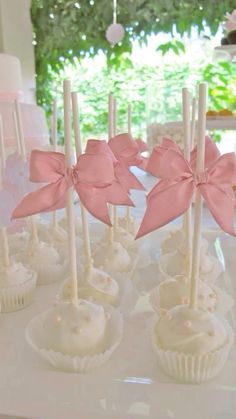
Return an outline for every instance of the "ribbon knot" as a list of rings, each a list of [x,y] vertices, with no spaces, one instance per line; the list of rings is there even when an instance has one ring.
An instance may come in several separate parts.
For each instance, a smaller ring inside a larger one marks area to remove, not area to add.
[[[198,173],[194,173],[193,177],[194,179],[194,183],[197,188],[199,185],[206,184],[208,181],[208,176],[209,178],[208,172],[206,169],[205,171]]]
[[[74,185],[75,187],[79,181],[79,173],[77,168],[75,167],[77,166],[73,166],[73,167],[68,169],[67,174],[69,178],[68,180],[69,180],[71,186]]]
[[[30,178],[32,182],[46,183],[46,185],[35,191],[26,195],[13,212],[12,219],[20,218],[39,213],[53,211],[65,207],[66,203],[66,195],[68,188],[73,187],[79,196],[80,200],[85,207],[92,215],[106,224],[111,225],[108,210],[108,203],[116,205],[133,205],[127,193],[115,179],[113,163],[111,157],[107,154],[84,154],[79,157],[75,166],[68,168],[65,167],[65,154],[54,152],[45,152],[38,150],[33,150],[30,159]]]
[[[235,197],[232,187],[236,182],[236,157],[235,153],[228,153],[217,158],[217,154],[214,143],[208,138],[206,142],[205,165],[205,170],[200,173],[196,173],[196,151],[192,154],[190,163],[185,159],[182,153],[169,138],[160,149],[156,148],[149,162],[149,167],[153,173],[158,174],[161,179],[153,188],[147,196],[147,207],[138,233],[137,238],[141,237],[168,223],[184,213],[188,209],[191,204],[196,187],[206,203],[212,215],[221,228],[227,233],[235,236],[234,224],[235,208]]]

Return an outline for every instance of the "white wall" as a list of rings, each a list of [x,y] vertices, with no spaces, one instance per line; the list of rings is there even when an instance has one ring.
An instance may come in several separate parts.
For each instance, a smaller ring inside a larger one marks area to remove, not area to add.
[[[22,68],[22,73],[24,96],[24,101],[30,103],[35,103],[35,73],[34,50],[32,42],[32,26],[30,16],[30,6],[31,0],[0,0],[0,52],[17,56],[20,59]]]

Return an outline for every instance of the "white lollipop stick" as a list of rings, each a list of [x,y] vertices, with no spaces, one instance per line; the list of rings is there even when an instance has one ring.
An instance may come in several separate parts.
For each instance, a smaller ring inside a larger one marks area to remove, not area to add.
[[[57,133],[57,103],[55,99],[53,102],[52,109],[51,128],[51,135],[53,151],[57,151],[57,144],[58,140]],[[57,211],[53,211],[52,216],[52,224],[53,228],[57,228],[58,224],[57,219]]]
[[[114,123],[113,116],[113,97],[110,93],[109,95],[108,100],[108,139],[112,138],[113,134],[113,121]],[[109,239],[110,243],[113,243],[114,241],[114,230],[113,226],[111,227],[109,227]],[[112,205],[110,205],[110,215],[112,226],[114,223],[114,206]]]
[[[185,159],[189,161],[190,157],[191,131],[190,133],[190,96],[189,92],[187,88],[182,88],[182,103],[183,123],[183,127],[184,149],[184,155]],[[191,272],[192,250],[192,237],[191,216],[191,205],[185,213],[183,217],[183,224],[185,240],[186,245],[187,269],[187,275],[190,276]]]
[[[24,135],[23,128],[22,118],[19,100],[15,100],[15,110],[16,114],[17,128],[19,136],[19,140],[21,153],[20,154],[22,158],[25,163],[27,161],[26,148]],[[36,215],[35,217],[34,215],[30,217],[31,224],[32,238],[35,244],[39,242],[37,226],[36,219]]]
[[[23,160],[26,161],[27,157],[26,156],[26,151],[24,135],[23,128],[22,117],[21,113],[20,104],[19,100],[15,100],[15,108],[17,124],[19,137],[21,152],[20,154]]]
[[[18,154],[21,155],[21,148],[19,134],[18,125],[17,120],[16,111],[13,111],[12,115],[13,117],[13,122],[16,138],[16,146]]]
[[[70,271],[71,293],[71,298],[72,302],[76,303],[78,299],[77,282],[77,269],[76,246],[75,223],[75,217],[73,197],[73,191],[70,187],[67,192],[67,219],[68,241],[69,261]],[[64,106],[64,129],[65,147],[66,167],[71,168],[72,159],[71,140],[71,85],[69,80],[65,80],[63,84]]]
[[[93,266],[91,252],[91,245],[89,229],[89,225],[87,216],[87,212],[84,206],[80,202],[81,211],[81,215],[83,231],[84,248],[86,261],[86,267],[90,270],[91,270]],[[73,121],[75,141],[75,144],[77,159],[82,153],[81,139],[80,128],[79,112],[78,103],[78,95],[76,92],[72,92],[72,101]]]
[[[127,111],[128,120],[128,134],[132,135],[131,129],[132,125],[132,117],[131,110],[131,106],[129,103],[128,108],[128,113]],[[127,230],[129,229],[130,221],[130,208],[128,205],[126,208],[126,226]]]
[[[193,253],[192,268],[191,277],[190,300],[190,308],[197,308],[198,284],[199,280],[200,260],[201,227],[202,221],[202,197],[198,189],[196,194],[195,213],[194,225],[193,244]],[[206,120],[207,83],[201,83],[199,86],[198,125],[197,126],[197,159],[196,170],[198,174],[204,171],[205,151],[205,142]]]
[[[196,100],[194,97],[192,100],[192,106],[191,123],[191,140],[190,149],[192,150],[194,147],[195,137],[196,119]]]
[[[0,187],[2,187],[3,174],[4,172],[6,160],[5,147],[4,141],[3,126],[2,119],[2,115],[0,115],[0,152],[1,164],[0,183],[1,183]],[[9,251],[9,246],[8,239],[7,230],[5,227],[1,228],[2,243],[3,253],[3,263],[5,267],[9,266],[10,264]]]
[[[113,136],[115,136],[117,132],[117,102],[115,98],[113,98]],[[113,226],[114,232],[116,231],[118,224],[117,207],[115,206],[113,206]]]

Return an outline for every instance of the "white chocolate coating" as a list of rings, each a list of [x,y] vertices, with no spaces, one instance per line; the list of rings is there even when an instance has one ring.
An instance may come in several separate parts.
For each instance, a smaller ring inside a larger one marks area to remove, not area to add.
[[[118,225],[123,228],[127,230],[131,235],[135,236],[137,232],[138,229],[136,225],[134,217],[130,216],[128,226],[127,223],[127,216],[123,217],[119,217],[118,220]]]
[[[93,298],[102,302],[113,303],[118,299],[119,293],[119,287],[117,281],[108,274],[100,269],[92,267],[93,268],[85,273],[84,281],[84,285],[82,285],[81,290],[79,287],[79,295],[81,298],[85,298],[85,296]]]
[[[18,262],[21,262],[33,270],[37,272],[37,284],[40,285],[48,284],[54,282],[63,278],[65,273],[65,266],[60,263],[60,257],[56,249],[52,245],[42,242],[36,243],[32,241],[28,245],[28,247],[26,251],[13,255],[13,259]]]
[[[79,278],[78,285],[78,294],[79,298],[92,300],[98,301],[103,303],[114,304],[117,300],[119,296],[119,287],[117,281],[105,272],[99,269],[92,267],[91,270],[88,270],[82,273],[82,278]],[[63,296],[69,299],[71,286],[69,281],[66,281],[63,287]]]
[[[137,242],[135,242],[134,238],[135,237],[131,234],[125,229],[121,227],[117,226],[118,227],[114,228],[114,240],[119,243],[126,249],[131,249],[137,247]],[[102,240],[101,239],[101,244],[107,244],[109,240],[109,231],[110,230],[106,229],[106,232]]]
[[[47,316],[44,321],[44,328],[45,340],[47,343],[47,349],[51,349],[58,352],[72,356],[83,356],[93,354],[102,351],[103,349],[105,337],[107,320],[103,307],[84,300],[79,300],[78,305],[70,302],[63,302],[55,306],[49,311]]]
[[[55,227],[50,223],[39,223],[38,226],[38,235],[40,240],[47,243],[53,243],[57,244],[58,243],[60,244],[68,241],[68,235],[66,231],[59,225],[55,226]]]
[[[163,254],[164,253],[168,253],[177,250],[182,254],[186,254],[186,246],[184,233],[182,229],[179,230],[171,231],[170,232],[166,239],[161,244]],[[204,254],[208,252],[209,243],[206,239],[202,238],[201,241],[201,254]]]
[[[169,276],[173,276],[186,273],[187,263],[186,257],[178,251],[162,255],[159,259],[160,268],[164,272]],[[210,255],[202,253],[200,257],[200,275],[204,281],[204,275],[209,275],[215,271],[218,272],[219,268],[219,263],[216,258]]]
[[[185,304],[189,304],[190,286],[190,281],[186,276],[182,275],[177,275],[177,276],[167,279],[160,284],[158,288],[159,292],[159,302],[160,308],[169,309],[178,305]],[[199,280],[198,289],[198,308],[212,312],[216,311],[217,299],[217,295],[215,291],[203,281]]]
[[[155,329],[158,346],[165,350],[169,350],[192,355],[205,355],[222,347],[227,341],[227,333],[221,320],[213,314],[199,309],[191,309],[187,306],[177,306],[168,311],[164,311],[158,320]]]
[[[121,244],[117,242],[112,242],[114,243],[109,243],[102,245],[94,255],[94,259],[96,266],[103,267],[105,271],[112,272],[123,272],[128,271],[131,261],[130,257],[127,251]]]
[[[14,286],[18,286],[24,283],[32,278],[35,274],[36,273],[31,270],[27,269],[23,264],[19,263],[12,263],[9,267],[0,266],[0,288],[10,287]]]
[[[29,232],[25,231],[20,233],[10,234],[8,236],[8,241],[11,255],[12,254],[17,253],[25,249],[28,243],[30,235],[29,236]]]
[[[55,248],[48,244],[43,242],[39,242],[31,245],[29,245],[27,253],[27,262],[30,266],[36,268],[34,269],[39,270],[42,265],[45,267],[59,263],[60,259],[59,255]]]

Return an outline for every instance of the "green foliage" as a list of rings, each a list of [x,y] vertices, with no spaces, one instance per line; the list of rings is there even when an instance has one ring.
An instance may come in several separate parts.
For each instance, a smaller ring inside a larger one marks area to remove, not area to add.
[[[235,66],[229,62],[220,62],[216,64],[209,64],[204,68],[203,75],[203,79],[208,82],[209,90],[209,94],[212,108],[218,111],[224,108],[228,108],[234,110],[236,106],[236,79]]]
[[[110,46],[106,39],[105,34],[107,28],[112,21],[112,0],[32,0],[31,12],[35,35],[35,41],[37,84],[37,99],[40,104],[48,106],[53,96],[49,90],[53,75],[58,73],[64,66],[64,59],[73,62],[75,57],[80,59],[86,56],[95,56],[100,50],[104,51],[111,66],[119,67],[120,57],[124,54],[131,51],[132,41],[137,38],[141,43],[146,42],[148,34],[161,32],[171,33],[176,32],[182,35],[186,33],[190,34],[193,26],[197,27],[199,33],[204,34],[205,28],[209,27],[212,34],[216,33],[219,25],[225,13],[235,8],[235,0],[224,0],[216,2],[212,0],[127,0],[119,0],[118,21],[122,23],[126,29],[126,35],[121,44],[114,47]],[[170,47],[178,52],[182,47],[173,42]]]
[[[170,51],[171,50],[177,55],[178,55],[183,52],[185,52],[185,47],[184,45],[181,41],[177,40],[173,40],[158,46],[157,51],[161,51],[163,55],[164,55]]]
[[[62,82],[64,78],[70,76],[74,90],[78,91],[81,110],[81,127],[83,139],[99,136],[105,138],[107,134],[107,99],[110,92],[114,93],[118,103],[118,128],[120,132],[127,129],[127,105],[129,101],[132,106],[132,123],[135,136],[144,136],[147,124],[154,122],[162,123],[181,119],[181,89],[184,85],[189,87],[194,95],[195,84],[205,79],[208,83],[210,92],[209,108],[216,109],[226,107],[234,109],[236,93],[236,76],[233,72],[233,64],[227,63],[218,63],[205,65],[201,63],[195,69],[195,63],[180,60],[173,65],[161,61],[157,66],[131,63],[125,59],[120,61],[120,69],[108,68],[104,59],[92,61],[88,59],[80,61],[76,60],[73,65],[65,62],[65,69],[57,73],[50,72],[50,76],[53,81],[50,86],[51,92],[56,93],[59,100],[59,108],[62,116]],[[220,141],[219,133],[215,132],[215,140]]]

